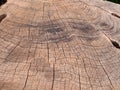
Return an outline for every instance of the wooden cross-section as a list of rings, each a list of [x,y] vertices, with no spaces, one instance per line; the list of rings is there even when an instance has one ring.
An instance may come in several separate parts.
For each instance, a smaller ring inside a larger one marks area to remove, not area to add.
[[[120,90],[120,6],[116,4],[109,2],[101,0],[7,0],[7,3],[1,3],[0,10],[0,90]]]

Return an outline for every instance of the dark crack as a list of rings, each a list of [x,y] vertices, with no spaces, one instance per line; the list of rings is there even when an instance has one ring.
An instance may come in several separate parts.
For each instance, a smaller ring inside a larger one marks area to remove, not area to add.
[[[111,13],[111,15],[113,15],[115,17],[120,18],[120,16],[114,13]]]
[[[0,24],[7,16],[7,14],[3,14],[1,15],[0,16]]]
[[[118,49],[120,49],[120,46],[118,42],[111,40],[112,45]]]
[[[54,86],[55,76],[55,64],[53,64],[53,77],[51,90],[54,90]]]
[[[114,40],[113,40],[110,38],[104,33],[103,33],[110,41],[115,48],[120,49],[120,46],[118,42]]]

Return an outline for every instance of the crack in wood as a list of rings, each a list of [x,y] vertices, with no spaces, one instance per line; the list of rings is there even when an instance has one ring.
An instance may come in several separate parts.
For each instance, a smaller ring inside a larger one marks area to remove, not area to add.
[[[7,16],[7,14],[3,14],[1,15],[0,16],[0,24]]]
[[[27,73],[24,85],[22,89],[23,90],[25,90],[26,86],[28,82],[29,74],[32,63],[30,62],[27,72]],[[29,47],[29,48],[27,59],[28,62],[30,55],[30,48],[32,47]]]
[[[116,48],[119,49],[120,49],[120,47],[119,43],[113,40],[111,40],[112,45]]]
[[[54,86],[55,76],[55,64],[53,64],[53,77],[51,90],[54,90]]]
[[[111,15],[113,15],[115,17],[120,18],[120,15],[119,15],[115,13],[111,13]]]
[[[22,89],[23,90],[25,90],[28,80],[29,76],[30,69],[31,67],[31,62],[30,65],[28,69],[27,74],[25,81],[25,83]]]
[[[103,33],[105,36],[111,43],[115,48],[120,49],[120,46],[118,42],[114,40],[113,40],[109,37],[103,32]]]

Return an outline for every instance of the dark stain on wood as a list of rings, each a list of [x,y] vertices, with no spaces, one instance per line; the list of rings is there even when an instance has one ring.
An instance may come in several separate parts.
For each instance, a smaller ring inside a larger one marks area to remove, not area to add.
[[[71,24],[72,28],[83,32],[84,33],[89,33],[87,34],[94,32],[94,27],[86,22],[72,22]]]
[[[71,21],[73,22],[69,22],[71,27],[74,31],[74,32],[76,35],[76,37],[81,38],[84,40],[91,41],[98,39],[100,36],[100,35],[99,31],[94,28],[94,26],[87,22],[83,21]]]
[[[99,24],[101,25],[99,26],[104,27],[109,26],[107,23],[104,22]]]
[[[99,33],[94,27],[94,26],[87,22],[83,21],[80,21],[75,19],[70,22],[67,23],[70,24],[71,28],[70,26],[71,30],[66,30],[66,26],[64,24],[60,23],[59,22],[58,24],[59,20],[54,20],[43,22],[39,22],[35,24],[27,25],[26,24],[21,26],[23,27],[38,28],[38,30],[39,28],[38,33],[29,35],[29,37],[27,36],[22,37],[22,41],[21,44],[22,42],[21,46],[24,47],[26,47],[32,44],[36,44],[51,43],[69,42],[73,40],[74,37],[82,38],[86,38],[84,39],[91,41],[97,39],[99,37]],[[35,31],[33,32],[36,32],[36,28]],[[74,35],[74,36],[71,35],[75,34]]]
[[[14,47],[16,48],[11,48],[11,50],[8,50],[8,55],[6,57],[4,62],[2,63],[8,63],[9,62],[16,63],[20,63],[27,59],[28,53],[27,49],[25,52],[25,49],[18,47]]]
[[[45,77],[47,81],[52,81],[53,80],[53,76],[54,76],[54,80],[58,80],[58,81],[63,78],[63,74],[59,69],[55,69],[53,73],[53,67],[45,67],[44,72],[44,77]]]
[[[60,32],[63,32],[64,31],[64,27],[61,25],[55,22],[54,21],[55,24],[47,22],[48,23],[43,24],[43,28],[45,32],[49,33],[56,34]]]
[[[20,37],[22,38],[21,45],[20,43],[21,47],[26,47],[26,49],[29,45],[33,44],[37,44],[50,43],[54,43],[65,42],[69,42],[73,39],[70,37],[70,32],[66,30],[65,31],[65,26],[59,23],[58,23],[54,20],[50,22],[50,21],[45,22],[40,24],[39,22],[38,29],[39,27],[38,33],[32,33],[31,30],[29,36]],[[33,31],[36,32],[36,29]],[[29,26],[31,26],[30,24]]]
[[[47,59],[41,58],[34,58],[36,59],[32,61],[32,66],[30,70],[33,71],[44,72],[45,67],[50,67],[50,63],[49,65],[48,61],[45,60]]]
[[[54,75],[53,71],[53,67],[51,67],[49,62],[44,58],[37,58],[32,62],[32,66],[30,70],[34,72],[39,72],[43,74],[47,81],[48,81],[52,82],[53,78],[53,73]],[[56,80],[60,80],[62,78],[62,74],[63,74],[59,69],[55,69],[55,78]]]
[[[0,81],[0,90],[15,90],[16,88],[19,90],[21,88],[18,89],[17,84],[12,82],[10,82]]]

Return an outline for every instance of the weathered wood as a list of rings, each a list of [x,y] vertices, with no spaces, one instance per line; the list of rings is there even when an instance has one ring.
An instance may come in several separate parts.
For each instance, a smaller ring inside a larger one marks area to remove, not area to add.
[[[120,37],[120,6],[106,1],[98,0],[9,0],[0,7],[0,90],[120,90]]]

